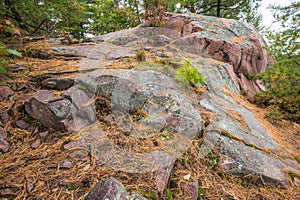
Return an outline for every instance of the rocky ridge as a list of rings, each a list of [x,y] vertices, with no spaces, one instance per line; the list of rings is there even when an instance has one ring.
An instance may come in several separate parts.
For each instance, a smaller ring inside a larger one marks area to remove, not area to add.
[[[153,27],[148,23],[132,29],[120,31],[101,36],[99,43],[85,46],[53,46],[52,51],[59,54],[72,54],[81,58],[79,65],[84,71],[73,79],[46,79],[42,83],[45,88],[63,91],[59,97],[49,90],[38,90],[25,104],[26,111],[33,118],[38,120],[43,126],[69,132],[78,132],[81,137],[80,143],[89,149],[99,165],[105,165],[114,169],[131,173],[155,173],[157,189],[158,193],[163,193],[167,186],[172,169],[177,158],[185,153],[194,139],[203,138],[198,157],[199,161],[212,152],[219,155],[217,166],[226,172],[244,177],[252,175],[258,184],[283,188],[290,187],[290,178],[287,172],[299,173],[299,163],[286,158],[285,152],[292,151],[282,147],[265,125],[249,107],[249,103],[240,96],[241,91],[251,95],[264,88],[257,81],[246,79],[250,74],[262,72],[274,61],[262,47],[266,45],[259,33],[250,25],[233,20],[197,15],[164,13],[162,27]],[[180,87],[175,81],[172,73],[151,70],[151,65],[146,70],[132,69],[112,69],[113,63],[135,56],[138,51],[144,51],[157,57],[168,58],[190,59],[193,66],[198,68],[207,81],[202,86],[206,88],[197,99],[193,89]],[[152,151],[141,152],[137,146],[135,151],[130,151],[107,136],[106,127],[117,128],[117,134],[133,138],[137,140],[154,137],[158,133],[163,145],[158,147],[154,145]],[[129,194],[115,178],[102,179],[86,199],[95,199],[97,195],[108,197],[99,185],[111,185],[109,195],[113,199],[123,195],[125,199],[145,199],[137,195]],[[7,152],[7,142],[2,138],[4,148]],[[191,191],[198,193],[198,188],[191,186]],[[205,110],[205,114],[200,111]]]

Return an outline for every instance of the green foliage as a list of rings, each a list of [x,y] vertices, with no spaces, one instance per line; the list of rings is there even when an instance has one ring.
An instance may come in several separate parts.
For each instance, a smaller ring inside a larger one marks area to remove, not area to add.
[[[62,32],[67,32],[78,38],[83,36],[85,33],[90,32],[94,34],[103,34],[123,29],[134,27],[141,23],[141,18],[148,20],[153,26],[162,26],[162,13],[166,11],[175,12],[183,12],[187,10],[190,12],[208,15],[239,19],[252,23],[257,27],[260,27],[261,17],[256,11],[261,0],[231,0],[229,1],[221,0],[219,5],[217,0],[182,0],[178,1],[172,0],[152,0],[138,1],[134,0],[122,1],[96,0],[91,1],[79,0],[0,0],[0,18],[11,20],[16,26],[20,27],[25,34],[49,34],[53,36],[59,36]]]
[[[95,33],[99,34],[103,34],[129,28],[134,27],[140,24],[138,9],[138,3],[127,2],[130,4],[121,4],[116,1],[101,0],[97,0],[92,3],[86,5],[86,9],[89,14],[90,12],[90,17],[93,22],[90,26],[89,30]]]
[[[22,54],[18,52],[18,51],[10,49],[8,49],[6,45],[0,41],[0,73],[5,74],[7,74],[7,66],[5,66],[6,62],[10,61],[9,60],[9,56],[16,56],[20,57],[21,55]]]
[[[166,189],[166,193],[168,200],[173,200],[173,196],[171,190],[170,189]]]
[[[157,199],[156,194],[152,192],[150,192],[149,195],[150,199],[155,200]]]
[[[269,110],[267,117],[275,121],[285,119],[300,122],[300,61],[299,50],[300,45],[299,41],[300,29],[300,3],[293,3],[289,6],[285,7],[273,7],[275,10],[275,18],[282,23],[283,31],[276,33],[269,31],[267,34],[269,40],[271,44],[268,51],[275,56],[277,60],[277,62],[267,69],[267,71],[257,76],[259,77],[267,87],[267,91],[257,94],[254,99],[257,104],[265,106],[268,106]]]
[[[224,18],[231,18],[244,21],[252,24],[260,31],[263,27],[261,23],[262,19],[261,14],[258,14],[257,10],[260,5],[261,0],[220,0],[218,5],[218,0],[182,0],[180,1],[176,1],[177,3],[181,3],[181,10],[186,9],[190,12],[195,13],[212,16],[218,16]]]
[[[62,31],[66,31],[76,36],[82,35],[85,31],[85,27],[82,26],[87,23],[84,21],[87,19],[86,14],[84,7],[87,1],[79,0],[47,0],[43,1],[35,0],[0,0],[0,17],[6,18],[12,20],[14,24],[21,28],[25,34],[48,34],[50,33],[54,36],[58,36]]]
[[[186,81],[193,86],[196,86],[201,83],[205,83],[205,79],[204,78],[199,72],[198,68],[195,67],[191,65],[191,61],[188,59],[186,59],[183,64],[182,66],[177,69],[177,75],[176,77],[177,79]]]

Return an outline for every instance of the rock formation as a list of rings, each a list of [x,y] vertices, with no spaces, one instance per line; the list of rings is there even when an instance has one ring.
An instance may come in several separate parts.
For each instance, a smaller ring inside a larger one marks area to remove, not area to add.
[[[87,146],[91,146],[94,155],[100,163],[121,170],[138,173],[143,172],[156,171],[158,190],[164,191],[172,168],[175,161],[188,148],[190,140],[200,137],[204,137],[203,149],[211,151],[217,151],[220,155],[219,167],[230,173],[243,176],[252,175],[257,177],[257,183],[284,188],[289,188],[289,178],[286,171],[299,172],[298,163],[284,159],[279,152],[280,144],[273,138],[271,133],[249,108],[249,104],[239,95],[242,91],[250,95],[264,88],[257,81],[248,79],[249,75],[263,72],[273,61],[264,48],[266,44],[261,36],[251,25],[234,20],[198,15],[164,13],[162,27],[153,27],[148,23],[132,29],[120,31],[103,35],[101,43],[91,46],[63,46],[52,47],[53,51],[66,53],[74,51],[77,56],[86,57],[78,64],[84,69],[96,69],[92,72],[81,74],[75,81],[74,85],[64,92],[62,96],[56,96],[50,91],[38,91],[26,104],[26,110],[34,118],[38,120],[45,126],[59,129],[79,132]],[[108,69],[113,62],[134,55],[141,49],[160,57],[181,58],[189,58],[194,66],[198,68],[206,80],[207,91],[203,92],[200,99],[196,104],[191,101],[177,84],[167,75],[151,70]],[[127,137],[143,138],[148,137],[158,132],[173,133],[163,137],[171,137],[170,142],[161,149],[144,153],[137,153],[127,152],[111,143],[102,127],[98,126],[99,115],[96,111],[98,105],[102,105],[100,117],[106,124],[115,123]],[[204,125],[199,112],[201,108],[211,113],[209,124]],[[138,118],[131,117],[141,110],[146,113]],[[65,88],[61,85],[59,89]],[[105,103],[106,99],[110,104]]]

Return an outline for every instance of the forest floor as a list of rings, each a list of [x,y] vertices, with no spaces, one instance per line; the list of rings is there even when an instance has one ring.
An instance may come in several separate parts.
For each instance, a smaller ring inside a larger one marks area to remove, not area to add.
[[[45,128],[29,117],[24,108],[24,102],[30,98],[36,91],[42,89],[41,81],[48,77],[63,78],[69,78],[76,77],[79,69],[77,60],[66,61],[63,56],[55,59],[41,59],[50,51],[48,41],[30,42],[19,50],[25,55],[12,61],[11,66],[25,66],[24,70],[10,70],[7,76],[12,80],[6,81],[1,81],[0,85],[9,85],[15,92],[11,98],[0,102],[0,113],[8,113],[7,119],[1,122],[6,131],[6,139],[10,145],[8,152],[0,153],[0,199],[84,199],[87,194],[101,178],[112,176],[120,180],[129,191],[136,192],[150,199],[169,199],[170,195],[156,193],[155,178],[154,173],[132,174],[112,169],[104,165],[97,165],[96,159],[91,155],[86,147],[78,145],[75,141],[79,141],[81,136],[77,133],[61,132]],[[178,158],[172,171],[168,186],[174,199],[190,199],[192,195],[190,188],[194,181],[199,180],[199,199],[300,199],[300,180],[294,183],[287,189],[281,189],[263,186],[255,184],[251,177],[240,177],[229,175],[217,167],[213,162],[218,156],[212,154],[201,160],[197,159],[202,139],[193,141],[188,151]],[[254,113],[261,118],[272,132],[272,136],[282,145],[298,152],[295,156],[300,163],[300,135],[300,124],[284,121],[274,125],[263,119],[267,109],[257,107],[249,103]],[[135,68],[135,62],[116,61],[110,66],[114,68]],[[191,178],[187,182],[183,177],[191,173]],[[20,121],[24,121],[29,125],[25,127],[19,124]],[[61,90],[54,93],[60,94]]]

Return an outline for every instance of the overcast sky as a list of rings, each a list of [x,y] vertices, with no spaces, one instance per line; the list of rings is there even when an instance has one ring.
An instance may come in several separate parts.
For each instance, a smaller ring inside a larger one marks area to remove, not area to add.
[[[275,31],[279,29],[280,28],[279,24],[273,24],[272,26],[272,23],[274,20],[270,9],[267,9],[267,8],[270,4],[273,5],[278,5],[285,6],[290,4],[294,0],[262,0],[262,4],[258,10],[262,15],[263,17],[262,21],[266,28],[270,27],[271,29]]]

